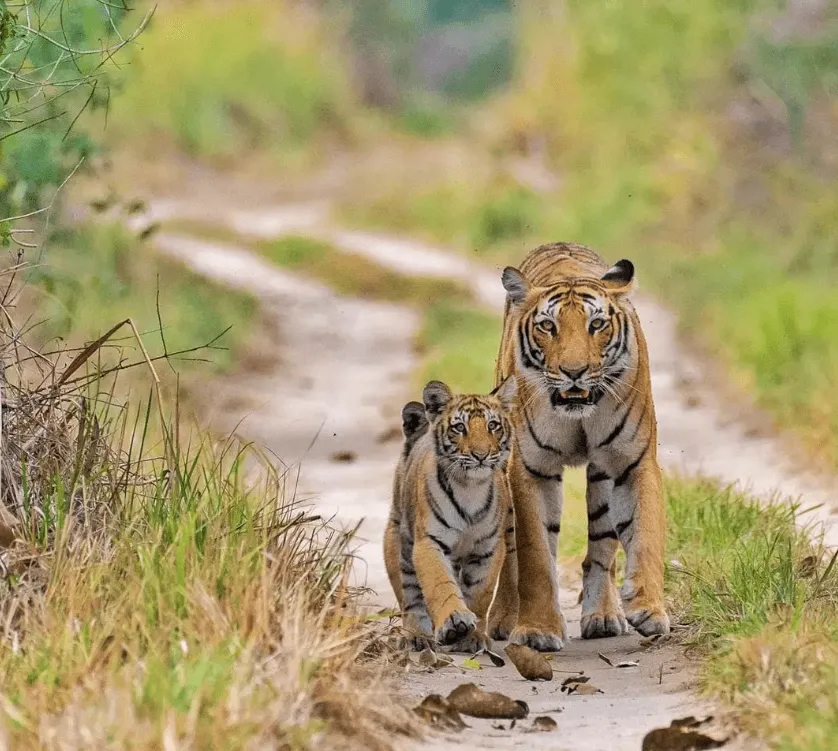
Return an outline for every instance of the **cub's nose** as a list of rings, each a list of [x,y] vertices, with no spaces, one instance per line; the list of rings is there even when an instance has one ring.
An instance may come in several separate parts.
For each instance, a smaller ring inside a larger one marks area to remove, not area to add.
[[[489,455],[490,451],[478,451],[474,450],[476,451],[472,451],[472,455],[477,461],[481,462],[485,460]]]
[[[588,368],[587,366],[580,368],[566,368],[560,367],[559,370],[566,376],[572,380],[575,381],[581,377],[587,372]]]

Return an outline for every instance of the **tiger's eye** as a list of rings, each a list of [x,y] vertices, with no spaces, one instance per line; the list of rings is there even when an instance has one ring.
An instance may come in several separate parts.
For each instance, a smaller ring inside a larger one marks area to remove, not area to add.
[[[556,330],[556,326],[554,322],[550,320],[544,320],[537,324],[538,328],[545,333],[550,334],[555,334]]]
[[[452,434],[459,435],[463,435],[466,431],[465,426],[461,423],[456,423],[452,425],[450,430]]]
[[[499,430],[501,426],[499,422],[494,420],[493,420],[488,423],[488,430],[491,432],[495,432]]]
[[[606,324],[605,319],[598,318],[600,319],[595,319],[590,323],[590,327],[591,331],[598,331],[602,329]]]

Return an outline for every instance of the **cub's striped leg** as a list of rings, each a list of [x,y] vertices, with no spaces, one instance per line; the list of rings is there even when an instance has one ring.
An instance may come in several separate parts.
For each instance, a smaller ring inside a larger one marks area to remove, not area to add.
[[[626,574],[621,594],[628,622],[644,636],[669,633],[670,623],[665,609],[663,589],[665,529],[665,511],[663,497],[661,472],[656,460],[652,443],[614,479],[611,516],[617,533],[626,553]]]
[[[464,640],[458,641],[454,650],[474,653],[487,647],[489,641],[487,631],[487,618],[503,564],[505,553],[504,543],[497,528],[493,534],[480,540],[469,557],[463,563],[461,573],[462,590],[466,604],[479,620],[473,633]]]
[[[391,517],[388,522],[384,537],[384,561],[389,580],[400,609],[405,609],[401,572],[401,556],[400,521]]]
[[[562,649],[566,635],[566,624],[559,605],[556,557],[556,541],[560,524],[562,501],[560,475],[553,478],[537,477],[524,464],[519,451],[512,452],[508,469],[515,511],[520,603],[518,622],[510,637],[511,642],[528,646],[536,650],[550,652]]]
[[[489,615],[489,635],[492,639],[501,640],[508,639],[518,620],[519,603],[518,586],[518,564],[515,533],[514,511],[510,503],[505,516],[507,520],[504,532],[504,542],[505,552],[495,597],[492,603]]]
[[[405,629],[411,633],[412,645],[414,649],[419,650],[424,649],[433,639],[433,626],[419,582],[413,561],[413,538],[405,534],[401,541],[399,568],[399,576],[401,583],[401,605]]]
[[[586,639],[617,636],[627,632],[628,626],[620,604],[616,586],[616,567],[617,537],[610,515],[610,509],[613,481],[593,464],[589,464],[587,470],[588,549],[583,566],[583,594],[581,624],[581,636]]]
[[[451,558],[451,549],[450,544],[436,536],[417,530],[413,559],[415,568],[435,631],[435,638],[441,645],[451,645],[463,639],[473,631],[477,623],[477,619],[474,613],[470,611],[463,600],[460,588],[455,578]]]

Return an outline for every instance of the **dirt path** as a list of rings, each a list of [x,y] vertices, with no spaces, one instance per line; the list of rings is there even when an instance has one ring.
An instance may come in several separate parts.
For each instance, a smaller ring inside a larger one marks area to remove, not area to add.
[[[249,376],[244,383],[229,384],[215,401],[217,419],[229,418],[222,406],[230,399],[250,406],[240,430],[290,463],[302,460],[299,487],[303,497],[313,497],[319,509],[351,525],[363,518],[357,577],[379,593],[379,604],[392,605],[379,546],[388,509],[393,464],[398,450],[398,409],[411,395],[412,342],[419,323],[414,314],[403,307],[339,297],[325,287],[284,272],[234,246],[163,233],[157,237],[157,246],[211,277],[249,290],[260,297],[279,327],[280,365],[275,373]],[[512,748],[635,751],[647,730],[668,724],[676,716],[707,713],[712,709],[693,695],[694,669],[679,649],[668,646],[640,652],[637,635],[591,642],[576,639],[553,661],[556,671],[584,671],[604,694],[568,697],[558,691],[562,673],[550,684],[527,684],[510,668],[473,671],[456,665],[428,674],[411,674],[402,682],[403,693],[417,699],[431,692],[444,693],[465,680],[528,701],[533,714],[550,714],[559,724],[559,733],[528,734],[526,728],[496,729],[491,722],[469,721],[471,728],[460,736],[431,738],[422,748]],[[649,340],[654,388],[660,426],[660,459],[670,468],[710,473],[730,482],[742,482],[765,496],[778,488],[785,494],[828,497],[829,488],[821,479],[786,472],[778,440],[750,438],[739,424],[725,419],[712,394],[701,389],[701,369],[678,349],[672,316],[643,297],[638,304]],[[478,300],[497,311],[504,300],[498,272],[414,242],[328,228],[323,203],[242,211],[203,203],[154,202],[143,221],[185,218],[222,221],[244,237],[274,237],[291,232],[313,234],[331,240],[337,248],[360,254],[403,273],[456,278],[472,287]],[[578,573],[564,571],[564,606],[572,634],[579,636]],[[640,660],[637,668],[612,669],[597,656],[598,651],[612,658]],[[835,514],[820,510],[830,540],[836,541]]]

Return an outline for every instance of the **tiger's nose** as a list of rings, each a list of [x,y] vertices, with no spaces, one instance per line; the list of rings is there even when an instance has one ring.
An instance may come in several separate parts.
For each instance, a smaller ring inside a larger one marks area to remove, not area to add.
[[[490,452],[488,451],[473,451],[472,454],[475,459],[481,462],[485,460],[489,455]]]
[[[589,367],[585,366],[581,368],[558,368],[562,373],[573,381],[577,380],[581,377],[587,372],[588,368]]]

